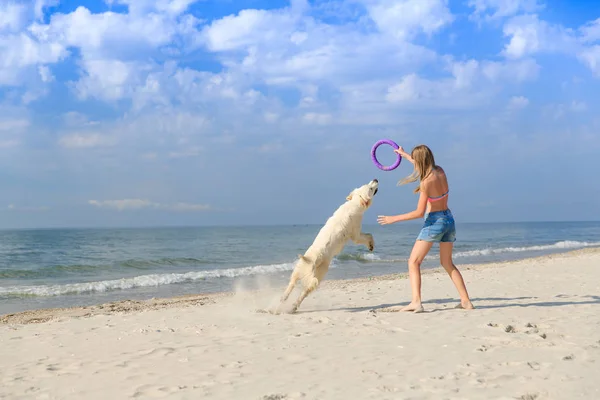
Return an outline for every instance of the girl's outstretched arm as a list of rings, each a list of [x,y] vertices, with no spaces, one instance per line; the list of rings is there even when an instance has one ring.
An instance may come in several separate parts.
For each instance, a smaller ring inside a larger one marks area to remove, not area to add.
[[[378,216],[377,220],[379,224],[384,225],[396,223],[402,221],[412,220],[423,217],[426,211],[427,205],[427,199],[428,197],[425,190],[424,185],[421,185],[421,189],[417,207],[415,210],[408,213],[392,216]]]
[[[400,147],[396,150],[394,150],[394,152],[401,155],[401,156],[412,164],[414,165],[414,161],[410,154],[404,151],[403,147],[402,146],[398,146]]]

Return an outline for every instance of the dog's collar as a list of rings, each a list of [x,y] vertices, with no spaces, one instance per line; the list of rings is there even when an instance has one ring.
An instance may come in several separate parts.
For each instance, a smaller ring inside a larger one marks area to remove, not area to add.
[[[361,200],[361,205],[366,208],[368,208],[370,205],[371,201],[369,200],[365,200],[363,197],[359,195],[359,196]]]

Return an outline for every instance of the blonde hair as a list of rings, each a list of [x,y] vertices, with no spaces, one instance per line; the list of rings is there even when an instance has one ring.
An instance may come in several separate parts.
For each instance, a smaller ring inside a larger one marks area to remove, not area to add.
[[[411,155],[414,161],[414,171],[408,176],[399,181],[397,185],[402,185],[414,182],[418,180],[421,182],[429,175],[436,166],[434,156],[431,150],[425,145],[418,145],[412,150]],[[420,193],[420,184],[414,189],[414,193]]]

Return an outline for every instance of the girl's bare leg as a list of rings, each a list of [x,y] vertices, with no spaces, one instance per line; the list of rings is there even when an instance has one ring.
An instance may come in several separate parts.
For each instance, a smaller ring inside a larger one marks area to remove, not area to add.
[[[440,242],[440,262],[450,277],[458,291],[460,298],[460,305],[456,308],[471,309],[475,309],[469,297],[462,275],[454,264],[452,259],[453,243],[451,242]]]
[[[407,311],[422,312],[423,308],[421,298],[421,275],[420,266],[426,255],[427,255],[433,244],[432,242],[417,240],[414,245],[408,262],[409,277],[412,293],[412,299],[410,304],[402,308],[402,311]]]

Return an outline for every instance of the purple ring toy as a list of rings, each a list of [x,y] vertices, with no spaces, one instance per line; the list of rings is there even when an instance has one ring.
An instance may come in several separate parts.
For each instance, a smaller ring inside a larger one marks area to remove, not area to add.
[[[375,143],[371,151],[371,156],[374,163],[379,169],[386,171],[390,171],[395,169],[401,164],[402,158],[400,154],[398,154],[398,158],[394,164],[390,166],[384,166],[377,160],[376,155],[376,151],[379,146],[383,144],[387,144],[397,149],[400,147],[393,141],[388,139],[382,139]]]

